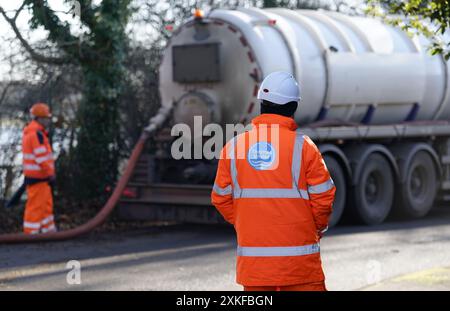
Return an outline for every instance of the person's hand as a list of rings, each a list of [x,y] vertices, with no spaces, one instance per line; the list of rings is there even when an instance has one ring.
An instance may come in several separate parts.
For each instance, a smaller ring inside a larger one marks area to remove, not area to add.
[[[57,176],[53,175],[49,177],[49,181],[48,182],[51,187],[53,187],[55,185],[56,181],[56,177]]]
[[[326,227],[320,230],[317,230],[317,232],[319,239],[320,240],[328,229],[328,226],[326,226]]]
[[[317,234],[319,238],[319,240],[323,237],[323,233],[319,230],[318,229]]]

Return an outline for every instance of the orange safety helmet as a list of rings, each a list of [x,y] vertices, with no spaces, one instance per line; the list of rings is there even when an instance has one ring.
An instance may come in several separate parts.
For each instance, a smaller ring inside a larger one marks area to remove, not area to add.
[[[50,117],[53,115],[51,115],[49,106],[47,104],[38,102],[33,105],[30,110],[30,114],[34,117]]]
[[[195,19],[202,19],[204,17],[204,13],[203,10],[197,8],[197,10],[196,8],[193,14]]]

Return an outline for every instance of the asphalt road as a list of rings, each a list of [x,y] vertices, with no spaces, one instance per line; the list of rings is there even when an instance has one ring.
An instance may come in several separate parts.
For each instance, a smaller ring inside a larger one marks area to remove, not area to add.
[[[94,234],[87,237],[65,242],[18,245],[0,245],[0,290],[242,290],[235,282],[235,240],[233,228],[226,226],[177,225],[165,227],[152,227],[124,232]],[[322,256],[328,290],[431,289],[450,290],[450,212],[450,208],[436,208],[426,219],[404,222],[389,222],[376,227],[340,226],[331,230],[321,243]],[[79,281],[71,269],[66,266],[70,260],[76,260],[81,264],[80,284],[70,284]]]

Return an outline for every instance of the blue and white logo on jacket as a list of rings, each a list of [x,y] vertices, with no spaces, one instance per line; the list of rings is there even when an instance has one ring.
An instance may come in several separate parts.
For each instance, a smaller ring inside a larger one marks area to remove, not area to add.
[[[254,169],[259,170],[266,170],[271,168],[275,161],[275,156],[276,152],[274,147],[270,143],[266,142],[259,142],[252,145],[249,149],[247,157],[248,162]]]

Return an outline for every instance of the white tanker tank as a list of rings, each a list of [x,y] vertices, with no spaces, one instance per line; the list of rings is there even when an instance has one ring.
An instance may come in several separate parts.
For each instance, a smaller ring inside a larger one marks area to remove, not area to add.
[[[256,98],[257,90],[262,79],[271,72],[281,70],[292,73],[298,79],[302,92],[302,102],[295,119],[302,126],[315,121],[331,119],[367,124],[387,124],[411,120],[441,120],[450,118],[449,66],[441,55],[431,56],[427,53],[428,39],[420,36],[412,38],[401,30],[372,18],[352,16],[326,11],[251,8],[232,10],[214,10],[202,19],[192,19],[175,31],[166,48],[160,70],[160,92],[163,106],[176,103],[174,113],[175,122],[190,123],[193,115],[202,115],[205,123],[248,123],[250,119],[259,113],[259,104]]]
[[[259,113],[259,104],[256,97],[259,86],[264,77],[272,72],[282,70],[293,74],[301,85],[302,100],[295,117],[303,132],[311,137],[320,149],[337,189],[330,224],[336,224],[344,211],[360,222],[367,224],[382,223],[392,210],[399,215],[410,217],[421,217],[427,214],[433,206],[436,198],[450,201],[450,114],[449,65],[441,55],[430,56],[427,50],[430,41],[422,36],[410,37],[399,29],[372,18],[343,15],[337,12],[278,9],[213,10],[204,18],[193,18],[182,25],[174,32],[164,52],[160,70],[160,92],[163,111],[173,110],[159,135],[155,135],[155,153],[144,158],[133,180],[137,183],[139,198],[127,201],[124,210],[127,214],[140,213],[149,219],[209,222],[213,219],[221,219],[210,205],[210,194],[218,160],[198,159],[175,160],[170,149],[175,138],[167,134],[174,123],[186,123],[192,127],[193,116],[203,116],[203,125],[212,122],[222,124],[247,123]],[[156,212],[155,206],[161,206],[162,210]],[[172,215],[184,215],[181,219]]]

